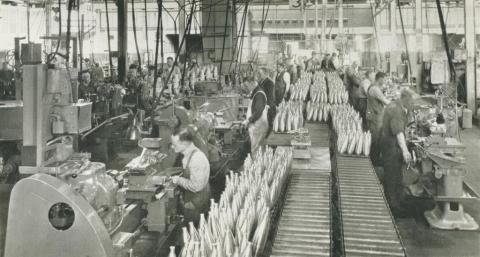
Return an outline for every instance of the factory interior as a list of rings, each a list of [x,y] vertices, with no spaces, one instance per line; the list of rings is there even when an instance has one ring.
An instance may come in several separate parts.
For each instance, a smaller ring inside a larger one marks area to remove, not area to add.
[[[480,257],[480,0],[0,0],[0,257],[388,257]]]

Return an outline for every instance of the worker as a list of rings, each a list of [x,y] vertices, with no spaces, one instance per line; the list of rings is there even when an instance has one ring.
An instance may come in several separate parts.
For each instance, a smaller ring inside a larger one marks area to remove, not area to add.
[[[95,84],[100,83],[104,81],[105,75],[103,70],[102,67],[100,67],[99,63],[95,62],[91,69],[91,74],[92,80]]]
[[[124,99],[125,103],[131,104],[137,106],[139,106],[141,102],[141,97],[142,81],[141,81],[139,76],[138,75],[138,68],[136,64],[131,64],[128,71],[127,75],[127,79],[125,83],[126,91],[126,95]]]
[[[330,54],[325,54],[324,57],[321,62],[321,69],[325,71],[329,71],[328,63],[330,58]]]
[[[90,97],[91,95],[94,91],[91,79],[91,76],[87,69],[86,71],[85,69],[80,76],[80,82],[78,92],[78,97],[79,99],[83,99],[90,100]]]
[[[354,104],[354,108],[359,112],[360,116],[362,119],[362,125],[365,130],[367,127],[366,117],[367,103],[367,93],[370,86],[375,80],[375,75],[376,73],[372,70],[367,70],[361,82],[359,87],[354,89],[354,91],[353,95],[356,99],[356,107]]]
[[[289,91],[290,85],[290,73],[286,71],[286,70],[285,66],[283,62],[278,62],[277,65],[277,74],[275,80],[274,90],[275,96],[275,105],[278,107],[285,97],[287,92]]]
[[[320,64],[319,60],[318,59],[318,55],[316,51],[312,51],[311,58],[307,60],[306,65],[306,71],[310,72],[314,72],[316,69]]]
[[[193,141],[195,132],[191,127],[182,127],[184,128],[174,130],[171,140],[172,148],[176,154],[183,154],[182,163],[183,171],[181,175],[170,177],[172,183],[180,187],[182,192],[181,202],[183,206],[184,226],[187,226],[189,222],[193,222],[197,227],[198,225],[201,213],[206,213],[209,207],[210,191],[209,181],[210,173],[210,166],[208,158],[200,149],[196,147]],[[163,184],[166,180],[161,176],[152,176],[148,178],[147,183],[154,184]]]
[[[391,102],[386,98],[382,92],[383,85],[385,84],[385,73],[381,72],[378,72],[375,77],[375,81],[369,88],[367,92],[367,110],[366,112],[367,126],[372,135],[371,150],[370,156],[374,166],[380,166],[380,151],[379,146],[380,134],[380,130],[382,126],[384,107]]]
[[[392,212],[396,216],[400,216],[404,214],[404,211],[401,206],[401,194],[403,190],[402,182],[403,180],[403,175],[402,168],[403,162],[408,163],[410,162],[412,158],[407,146],[405,136],[405,131],[407,124],[407,117],[409,109],[412,105],[415,94],[412,90],[406,88],[402,89],[400,99],[389,104],[385,109],[385,113],[383,117],[383,122],[381,144],[382,161],[384,169],[384,190]]]
[[[248,128],[251,146],[251,155],[255,157],[255,153],[263,146],[266,137],[271,127],[269,120],[270,110],[274,105],[274,102],[269,101],[268,96],[272,97],[274,85],[272,81],[266,75],[268,71],[265,67],[257,69],[256,75],[258,80],[257,87],[253,91],[251,95],[251,101],[247,111],[247,119],[243,123],[244,126]]]
[[[361,80],[358,73],[358,65],[356,61],[354,61],[351,65],[347,67],[345,72],[344,81],[346,88],[349,94],[349,100],[350,104],[354,107],[354,109],[358,111],[358,100],[361,95],[360,88]]]
[[[339,60],[338,56],[336,52],[334,52],[328,61],[328,69],[331,71],[336,71],[340,66]]]
[[[175,131],[171,138],[173,150],[177,153],[182,153],[183,157],[182,162],[183,172],[181,176],[175,176],[171,177],[173,183],[181,187],[183,190],[184,218],[186,223],[193,221],[195,225],[198,225],[200,214],[208,211],[210,195],[209,177],[210,175],[210,165],[208,159],[204,153],[193,144],[194,136],[194,132],[188,127],[178,131]]]
[[[287,69],[286,67],[288,74],[289,72],[290,78],[290,85],[294,83],[298,80],[297,69],[296,65],[293,59],[289,58],[291,59],[287,59],[286,63]],[[289,90],[289,88],[287,88],[287,93]]]
[[[162,71],[164,83],[172,94],[175,92],[174,85],[181,76],[181,71],[178,65],[174,65],[174,61],[173,57],[168,57],[167,60],[167,65],[166,69],[163,73]]]

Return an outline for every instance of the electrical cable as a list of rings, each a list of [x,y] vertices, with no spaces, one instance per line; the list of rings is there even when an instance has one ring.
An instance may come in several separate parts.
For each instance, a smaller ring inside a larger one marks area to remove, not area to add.
[[[337,5],[338,5],[337,0],[335,0],[335,7],[331,15],[330,20],[331,22],[328,35],[329,35],[329,40],[333,39],[331,35],[334,24],[333,20],[336,13]]]
[[[107,36],[108,48],[109,66],[109,70],[110,76],[113,82],[114,75],[113,72],[113,64],[111,47],[110,36],[110,26],[109,19],[108,4],[108,0],[104,0],[105,6],[106,23],[107,27]]]
[[[221,76],[222,72],[224,58],[225,46],[227,34],[228,19],[229,9],[229,5],[230,1],[228,0],[227,1],[226,11],[225,22],[224,31],[222,47],[221,58],[220,63],[219,76]]]
[[[138,62],[138,70],[141,71],[141,58],[139,49],[138,45],[137,34],[136,26],[135,9],[134,4],[135,0],[133,0],[131,1],[132,11],[132,22],[134,39],[136,50]]]
[[[400,18],[402,30],[403,37],[405,45],[406,52],[408,64],[408,67],[410,76],[412,76],[412,72],[411,65],[410,56],[407,39],[405,29],[402,10],[400,4],[400,0],[397,0],[397,4],[400,16]],[[408,81],[409,84],[411,84],[411,81]]]
[[[390,1],[384,4],[374,15],[375,18],[377,16],[382,12],[389,6],[390,6],[390,4],[395,0],[390,0]]]
[[[241,35],[241,40],[239,44],[238,41],[239,37],[237,37],[237,41],[235,45],[237,47],[238,45],[238,49],[236,52],[235,61],[236,59],[235,66],[235,73],[238,73],[238,64],[241,63],[243,48],[244,37],[246,22],[246,18],[248,10],[249,1],[247,1],[245,5],[243,13],[240,27]]]
[[[266,13],[265,10],[265,4],[266,0],[263,0],[262,12],[261,29],[260,36],[262,36],[263,36],[265,23],[268,16],[268,14],[270,6],[271,1],[269,1],[267,6]],[[254,54],[253,58],[255,61],[258,57],[258,53],[261,40],[261,37],[260,38],[257,44],[257,48]]]
[[[79,49],[79,54],[80,60],[79,65],[80,69],[79,70],[81,75],[83,71],[83,30],[81,29],[80,12],[81,5],[80,0],[79,0],[77,6],[77,25],[78,37],[79,45],[78,43]]]
[[[210,6],[208,10],[208,13],[206,25],[208,28],[209,24],[212,10],[212,6]],[[205,30],[203,35],[201,36],[205,37],[208,30],[209,29]]]
[[[69,67],[70,53],[70,47],[71,29],[71,14],[74,0],[68,0],[67,19],[67,23],[66,42],[66,54],[65,56],[67,69]]]
[[[162,25],[163,12],[162,9],[163,4],[163,0],[157,0],[158,11],[157,18],[156,39],[155,53],[154,62],[154,73],[153,90],[153,94],[155,99],[156,97],[156,88],[158,77],[158,53],[160,40],[163,42],[163,34],[163,30],[161,33],[160,29]],[[160,34],[162,33],[161,38],[162,36],[161,40],[160,38]],[[162,57],[162,65],[163,63],[163,55]],[[163,72],[163,67],[162,69],[162,74]],[[162,49],[163,51],[163,47],[162,45]]]
[[[195,0],[193,0],[192,9],[189,16],[186,28],[188,32],[190,30],[193,17],[193,12],[194,8]],[[175,61],[174,59],[173,67],[169,73],[165,82],[166,83],[168,84],[168,80],[169,82],[172,74],[173,74],[174,68],[177,64],[178,62],[179,54],[176,54]],[[182,48],[186,38],[185,34],[182,38],[179,48],[180,49]],[[166,87],[164,85],[164,88],[163,86],[159,95],[161,97],[162,94]]]
[[[51,62],[58,53],[61,42],[62,26],[61,6],[61,0],[58,0],[59,16],[59,28],[57,44],[55,52],[52,53],[47,56],[47,64],[50,64]]]
[[[454,89],[455,113],[455,117],[456,129],[457,137],[461,141],[460,136],[458,126],[459,128],[458,119],[457,107],[458,101],[458,92],[456,83],[456,73],[451,54],[449,45],[448,36],[446,31],[446,27],[442,10],[440,2],[440,0],[436,0],[436,5],[439,18],[440,22],[440,25],[442,33],[442,38],[444,43],[444,47],[446,52],[448,62],[450,70],[450,82],[454,85],[455,91]]]
[[[146,45],[147,53],[147,65],[150,66],[150,55],[149,48],[148,31],[148,19],[147,14],[148,16],[147,9],[147,0],[144,0],[144,12],[145,30]]]
[[[191,50],[192,49],[188,49],[186,45],[186,51],[184,57],[184,62],[182,75],[181,80],[182,91],[184,89],[185,81],[185,75],[187,72],[187,56],[190,56]],[[195,17],[195,11],[196,5],[192,5],[192,9],[189,17],[192,18],[192,22],[193,21],[193,17]],[[191,23],[186,34],[185,32],[184,38],[188,38],[191,34]]]
[[[444,43],[444,47],[446,52],[447,57],[451,75],[450,78],[451,81],[456,79],[456,72],[453,63],[448,40],[448,36],[446,32],[446,28],[442,10],[441,5],[439,0],[436,0],[436,2],[437,10],[440,22],[440,25],[442,33],[442,38]]]
[[[376,17],[374,15],[374,8],[372,3],[371,5],[372,21],[373,21],[374,35],[377,46],[377,51],[380,64],[380,65],[382,64],[382,60],[380,52],[381,52],[379,40],[378,33],[376,25]]]

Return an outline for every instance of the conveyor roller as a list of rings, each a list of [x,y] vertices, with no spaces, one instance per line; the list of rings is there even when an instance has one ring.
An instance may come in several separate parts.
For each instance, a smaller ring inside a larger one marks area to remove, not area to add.
[[[330,194],[330,175],[323,173],[311,171],[298,171],[294,170],[290,178],[280,219],[279,218],[277,233],[274,242],[271,257],[317,257],[330,256],[331,249]]]
[[[404,248],[402,244],[389,209],[384,197],[381,185],[368,158],[360,158],[340,156],[336,154],[336,164],[339,199],[343,239],[343,246],[344,256],[367,256],[371,257],[380,256],[406,256]]]

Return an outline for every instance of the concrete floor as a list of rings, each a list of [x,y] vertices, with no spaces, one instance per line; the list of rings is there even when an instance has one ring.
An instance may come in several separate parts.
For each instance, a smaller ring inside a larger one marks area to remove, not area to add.
[[[396,219],[396,223],[405,245],[409,257],[473,257],[480,256],[480,231],[449,231],[434,229],[430,228],[427,223],[422,214],[421,207],[413,217]],[[467,147],[466,155],[468,172],[466,181],[477,193],[480,192],[480,129],[477,127],[460,131],[461,140]],[[477,222],[480,222],[480,201],[468,206],[464,206],[468,213],[472,215]]]

